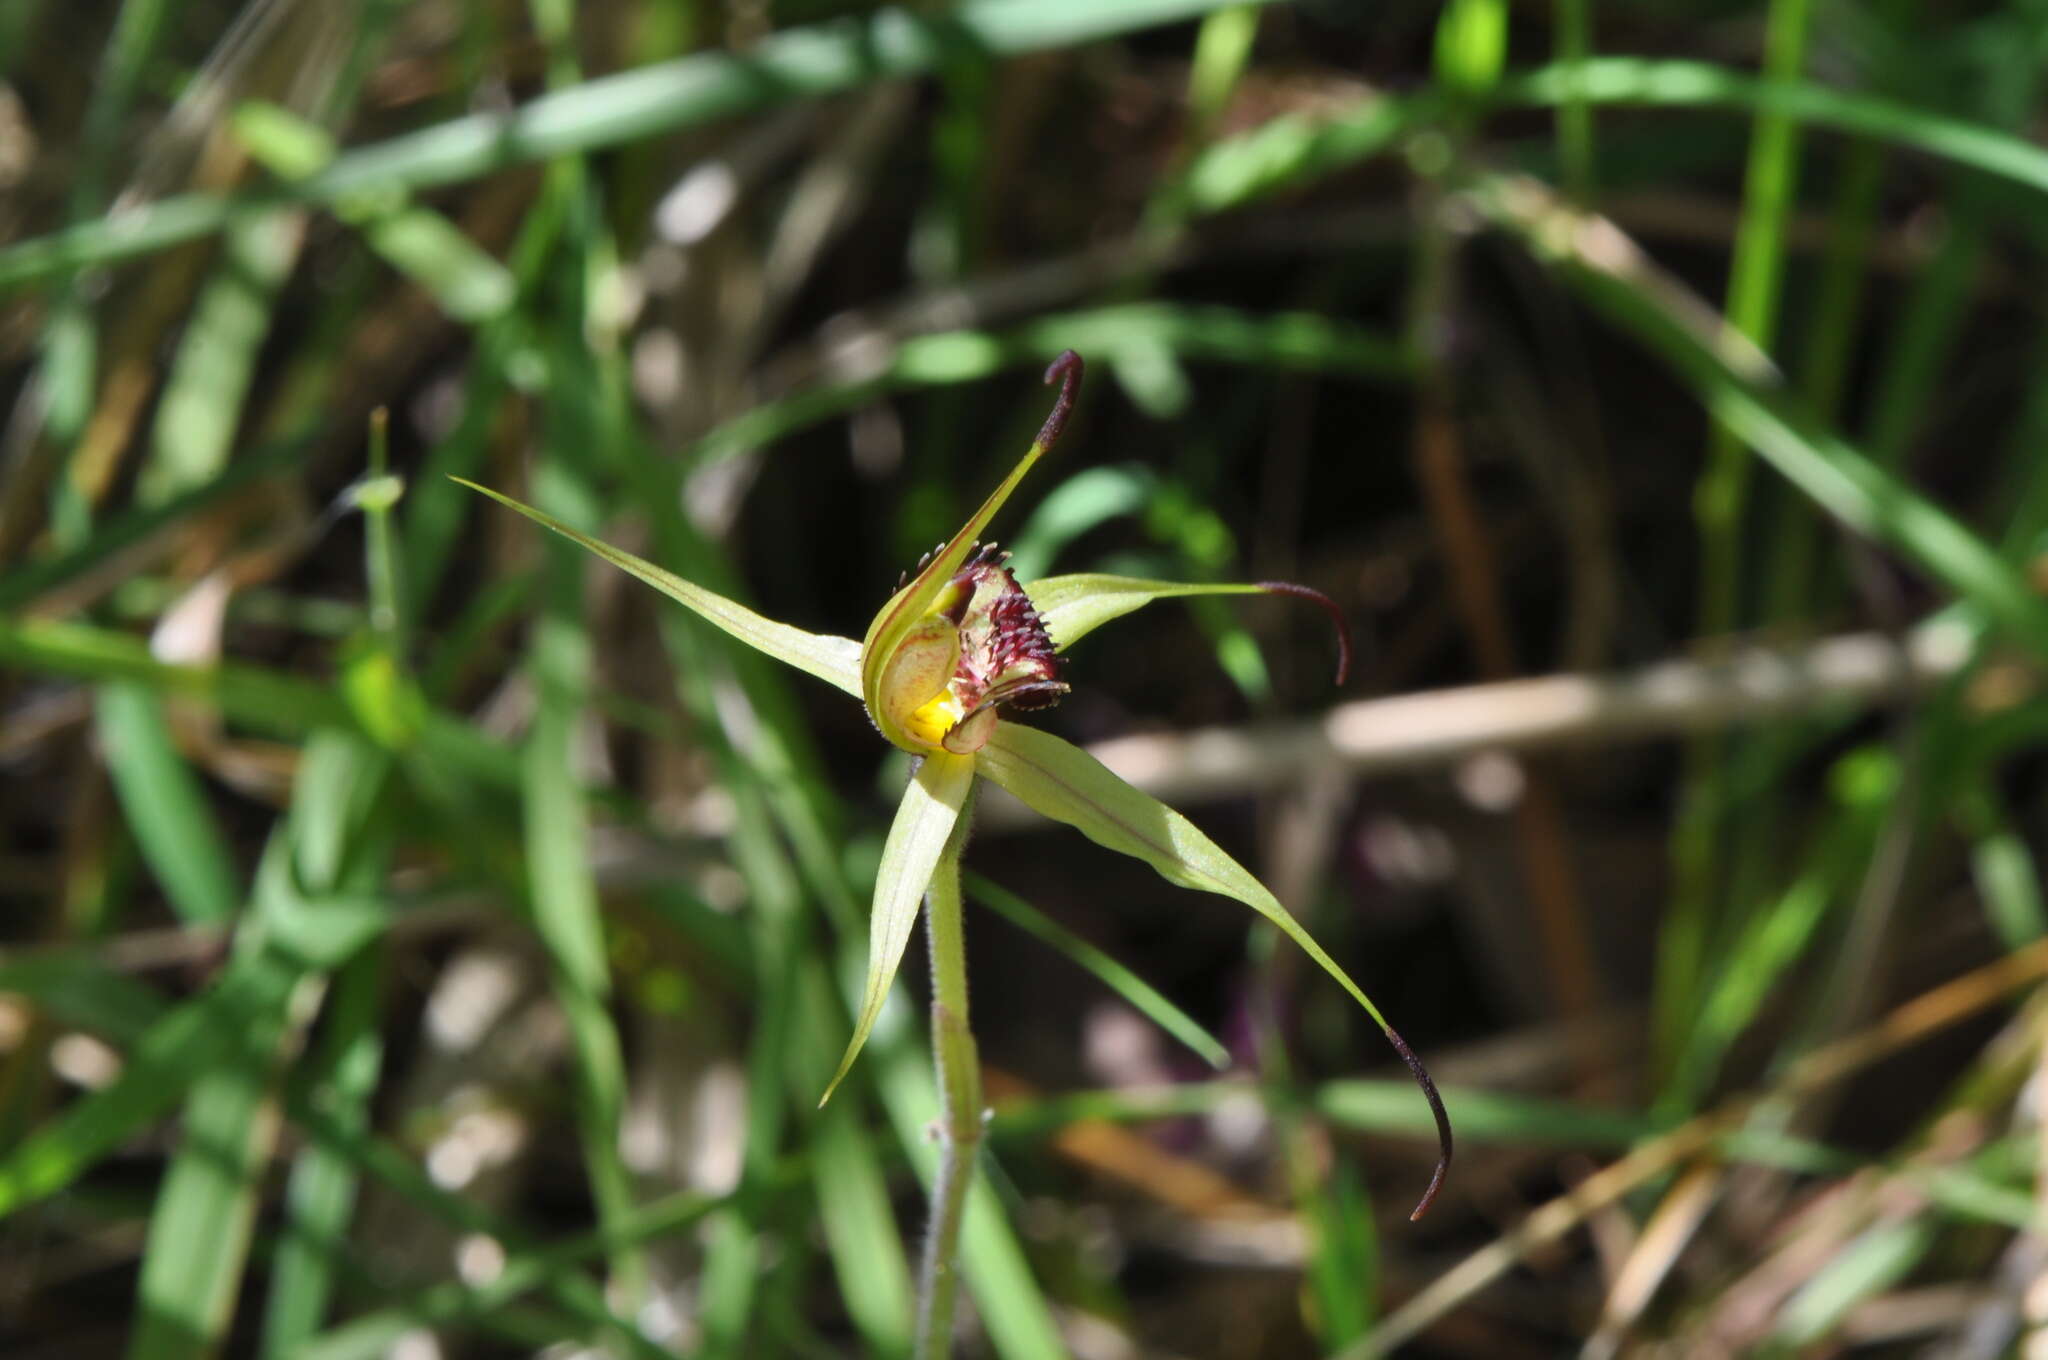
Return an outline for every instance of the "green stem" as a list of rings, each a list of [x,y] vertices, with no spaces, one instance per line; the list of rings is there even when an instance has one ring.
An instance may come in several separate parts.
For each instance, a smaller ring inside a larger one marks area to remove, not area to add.
[[[1571,199],[1582,208],[1590,204],[1594,190],[1594,151],[1592,110],[1576,77],[1558,108],[1556,131],[1564,184]],[[1561,63],[1584,62],[1592,54],[1592,0],[1555,0],[1556,56]]]
[[[958,1286],[958,1247],[967,1198],[985,1127],[976,1045],[970,1031],[959,864],[971,815],[971,804],[964,808],[926,891],[926,914],[933,981],[932,1036],[935,1067],[941,1095],[941,1116],[937,1126],[940,1154],[932,1186],[929,1227],[919,1274],[919,1311],[914,1353],[918,1360],[942,1360],[950,1353],[953,1315]]]

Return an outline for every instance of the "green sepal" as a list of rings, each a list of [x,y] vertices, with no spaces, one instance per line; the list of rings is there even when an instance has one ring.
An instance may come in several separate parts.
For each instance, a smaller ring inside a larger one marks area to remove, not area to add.
[[[496,501],[572,541],[677,601],[736,639],[773,658],[819,678],[858,698],[861,694],[859,644],[848,638],[812,633],[765,618],[742,605],[681,578],[641,558],[586,535],[539,510],[459,476],[451,479]]]
[[[939,751],[926,756],[909,783],[886,840],[877,877],[870,922],[870,953],[861,1006],[852,1038],[819,1104],[828,1101],[870,1035],[898,968],[925,893],[933,879],[972,788],[978,758]]]

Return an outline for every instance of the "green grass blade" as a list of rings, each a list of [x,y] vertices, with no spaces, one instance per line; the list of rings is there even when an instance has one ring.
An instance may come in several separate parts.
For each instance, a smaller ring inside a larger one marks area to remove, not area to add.
[[[1788,396],[1762,356],[1728,346],[1692,299],[1633,253],[1595,252],[1556,230],[1566,222],[1555,202],[1530,194],[1528,186],[1490,179],[1480,185],[1474,199],[1489,216],[1525,240],[1585,302],[1663,359],[1700,397],[1702,402],[1803,493],[1848,527],[1897,549],[1935,580],[1978,607],[2017,643],[2048,658],[2048,605],[1971,530],[1842,439],[1815,424]]]
[[[144,505],[157,504],[214,481],[227,464],[279,293],[297,261],[307,225],[303,215],[288,210],[249,215],[232,222],[224,235],[221,255],[202,290],[179,344],[156,415],[149,454],[138,475],[137,498]]]
[[[274,997],[275,1006],[243,1017],[238,1060],[213,1064],[198,1076],[185,1109],[182,1140],[155,1200],[138,1289],[139,1318],[126,1353],[130,1360],[185,1360],[215,1354],[225,1340],[253,1232],[263,1169],[275,1145],[280,1122],[271,1085],[279,1073],[293,986]]]
[[[1136,1009],[1216,1069],[1221,1070],[1229,1066],[1230,1054],[1223,1044],[1139,976],[1031,905],[1028,901],[975,873],[964,876],[970,894],[1022,929],[1054,947],[1094,975]]]
[[[863,1102],[843,1096],[812,1117],[807,1132],[812,1187],[842,1299],[870,1354],[885,1357],[905,1356],[910,1350],[914,1298],[910,1271],[889,1197],[883,1165],[863,1120]],[[829,1053],[843,1022],[823,959],[812,956],[801,965],[798,1043],[791,1045],[791,1081],[803,1102],[829,1078]]]
[[[108,767],[128,823],[147,861],[177,914],[190,924],[220,923],[232,917],[242,900],[239,876],[225,838],[211,812],[203,785],[175,747],[160,698],[140,683],[124,682],[101,687],[97,701],[97,720]]]
[[[0,289],[80,266],[136,257],[224,228],[240,211],[280,201],[331,203],[366,190],[418,189],[463,181],[514,165],[592,151],[757,109],[933,69],[954,41],[968,41],[994,55],[1012,55],[1086,42],[1199,16],[1232,0],[1009,0],[959,9],[948,16],[943,37],[927,21],[894,9],[864,20],[788,31],[765,38],[742,54],[706,53],[593,80],[534,100],[509,115],[475,114],[346,153],[325,170],[283,191],[230,199],[195,194],[171,198],[0,250]]]
[[[618,1136],[625,1105],[624,1059],[609,1009],[610,979],[596,885],[591,873],[585,800],[574,766],[575,733],[589,685],[590,642],[580,620],[583,559],[566,544],[550,544],[548,604],[533,634],[532,665],[540,699],[524,758],[524,832],[535,926],[553,965],[557,998],[565,1013],[578,1059],[577,1113],[587,1171],[601,1224],[610,1224],[632,1208],[633,1181],[620,1159]],[[612,1262],[617,1283],[630,1299],[644,1287],[644,1266],[636,1253],[626,1252]],[[552,472],[546,490],[559,497],[578,499],[582,491]]]
[[[901,343],[873,375],[808,389],[752,409],[703,435],[688,449],[692,460],[709,462],[750,452],[794,433],[844,415],[893,392],[965,384],[1005,370],[1047,363],[1067,349],[1110,359],[1123,352],[1164,349],[1180,359],[1389,380],[1403,379],[1412,367],[1406,347],[1376,330],[1307,312],[1256,313],[1234,308],[1143,302],[1053,314],[1001,332],[951,331],[909,338]]]
[[[259,1355],[265,1360],[297,1360],[321,1327],[335,1289],[335,1245],[346,1242],[359,1174],[349,1159],[331,1144],[317,1143],[302,1149],[294,1160],[284,1199],[284,1226],[271,1268]],[[328,1109],[337,1124],[354,1132],[364,1132],[382,1061],[382,1041],[378,1029],[384,970],[382,955],[373,948],[346,966],[336,979],[318,1050],[299,1077]]]

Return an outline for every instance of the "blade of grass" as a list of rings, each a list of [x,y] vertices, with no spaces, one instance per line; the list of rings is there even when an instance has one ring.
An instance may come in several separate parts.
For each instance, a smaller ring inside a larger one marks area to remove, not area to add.
[[[158,504],[216,480],[227,464],[279,293],[298,260],[306,223],[301,212],[276,211],[239,218],[225,231],[221,253],[200,292],[177,348],[156,414],[149,453],[137,475],[136,500],[144,506]]]
[[[1304,311],[1261,315],[1228,308],[1144,302],[1051,315],[1004,332],[954,331],[909,338],[881,360],[875,373],[804,390],[754,408],[703,435],[690,446],[686,456],[700,464],[748,453],[805,428],[839,417],[896,391],[967,384],[1005,369],[1042,364],[1071,347],[1110,358],[1133,349],[1162,348],[1190,360],[1399,380],[1411,369],[1405,347],[1378,332]]]
[[[349,1159],[333,1146],[317,1142],[302,1149],[294,1159],[284,1198],[284,1227],[271,1267],[259,1354],[265,1360],[298,1360],[320,1329],[335,1289],[335,1245],[346,1242],[360,1175]],[[378,1029],[385,967],[381,952],[373,947],[345,966],[336,979],[319,1047],[297,1079],[305,1084],[312,1099],[322,1102],[338,1125],[359,1134],[368,1128],[368,1111],[382,1063],[382,1039]]]
[[[524,824],[535,926],[552,962],[557,997],[567,1018],[578,1059],[577,1112],[587,1170],[600,1222],[608,1224],[632,1208],[631,1177],[619,1159],[618,1128],[625,1101],[623,1056],[608,1008],[610,979],[587,841],[587,812],[572,758],[589,680],[590,642],[580,619],[585,558],[568,544],[552,542],[544,611],[534,630],[531,656],[540,700],[523,760]],[[590,513],[586,490],[544,463],[537,492],[557,509],[577,519]],[[613,1261],[614,1276],[630,1298],[644,1288],[644,1267],[637,1255],[629,1252]]]
[[[2018,644],[2048,658],[2048,606],[1971,530],[1837,436],[1819,427],[1785,395],[1773,369],[1753,351],[1727,345],[1712,315],[1611,231],[1588,233],[1559,205],[1528,182],[1487,179],[1475,185],[1473,201],[1484,214],[1518,237],[1589,305],[1662,358],[1711,410],[1802,492],[1846,525],[1901,552],[1929,576],[1977,607]]]
[[[99,688],[96,705],[98,729],[108,767],[129,826],[178,917],[191,924],[216,924],[232,918],[243,899],[238,874],[224,835],[209,809],[204,788],[175,746],[161,701],[151,690],[138,682],[124,681]]]
[[[1655,979],[1653,1061],[1667,1073],[1680,1062],[1703,992],[1711,986],[1723,940],[1715,939],[1714,921],[1746,912],[1750,900],[1718,891],[1743,882],[1761,851],[1758,837],[1736,834],[1723,821],[1728,743],[1718,734],[1706,734],[1689,743],[1680,810],[1672,832],[1673,889],[1670,908],[1660,926]],[[1783,113],[1759,111],[1752,128],[1740,220],[1727,282],[1726,324],[1765,352],[1774,348],[1786,249],[1786,224],[1798,195],[1799,127]],[[1700,548],[1695,631],[1716,645],[1734,631],[1741,615],[1744,586],[1743,558],[1752,457],[1728,423],[1716,422],[1710,429],[1705,463],[1692,498]],[[1765,75],[1773,81],[1796,81],[1805,64],[1810,9],[1807,0],[1773,0],[1766,20]],[[1724,871],[1723,836],[1734,846],[1735,869]]]
[[[1225,1069],[1231,1060],[1228,1050],[1189,1016],[1133,972],[1032,906],[1028,901],[971,871],[964,876],[969,893],[1013,924],[1059,950],[1217,1070]]]
[[[258,1066],[267,1059],[262,1045],[251,1041],[264,1016],[278,1014],[304,972],[306,960],[266,948],[231,968],[205,993],[168,1011],[144,1036],[114,1083],[75,1102],[0,1159],[0,1217],[58,1192],[178,1102],[205,1073],[226,1066]],[[328,941],[330,947],[345,951],[351,942],[358,946],[380,927],[375,918],[364,916]]]
[[[940,22],[891,9],[867,19],[786,31],[764,38],[743,54],[703,53],[594,80],[535,99],[510,114],[475,114],[345,153],[325,170],[282,191],[230,199],[195,194],[170,198],[0,250],[0,289],[78,266],[130,258],[219,230],[242,211],[283,201],[330,203],[365,190],[418,189],[468,180],[515,164],[587,152],[802,98],[813,98],[886,78],[927,72],[943,59],[949,42],[966,42],[998,57],[1068,46],[1199,16],[1226,3],[1265,3],[1254,0],[1013,0],[958,9]]]
[[[886,1177],[870,1134],[862,1121],[864,1106],[847,1092],[812,1115],[807,1134],[812,1184],[841,1295],[870,1355],[899,1358],[910,1352],[913,1292],[901,1235],[890,1207]],[[823,961],[813,953],[802,965],[799,1043],[792,1046],[793,1100],[804,1105],[831,1077],[831,1056],[845,1025]]]
[[[294,737],[325,727],[341,727],[376,736],[336,691],[279,671],[231,663],[207,667],[176,665],[156,661],[142,642],[130,635],[76,624],[0,619],[0,660],[24,670],[102,681],[134,681],[160,693],[206,700],[216,705],[225,718],[259,732]],[[456,716],[439,709],[428,714],[419,736],[419,753],[486,787],[507,788],[516,784],[515,755]]]

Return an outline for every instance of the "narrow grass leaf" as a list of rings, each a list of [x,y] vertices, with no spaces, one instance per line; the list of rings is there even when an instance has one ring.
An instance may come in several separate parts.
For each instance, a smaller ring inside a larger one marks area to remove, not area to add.
[[[1914,1269],[1936,1243],[1935,1223],[1918,1217],[1899,1221],[1879,1222],[1829,1258],[1784,1305],[1773,1330],[1773,1339],[1784,1347],[1801,1348],[1815,1344],[1835,1328],[1855,1304],[1889,1289]]]
[[[807,1130],[811,1183],[826,1244],[847,1310],[869,1353],[887,1358],[909,1353],[914,1297],[911,1274],[889,1197],[887,1175],[866,1125],[862,1103],[842,1098],[815,1115]],[[801,964],[800,1042],[793,1047],[794,1075],[802,1090],[814,1090],[825,1075],[817,1055],[828,1054],[840,1009],[822,960],[813,955]]]
[[[283,1223],[270,1273],[259,1355],[265,1360],[298,1360],[323,1323],[334,1291],[337,1251],[344,1249],[356,1199],[358,1170],[344,1152],[328,1142],[309,1142],[295,1156],[284,1194]],[[367,1129],[370,1104],[382,1064],[382,1040],[378,1029],[384,970],[381,951],[372,947],[346,966],[335,982],[318,1049],[298,1076],[337,1124],[359,1134]]]
[[[144,857],[179,917],[189,924],[219,923],[233,916],[242,899],[237,872],[225,838],[211,812],[201,782],[175,747],[160,697],[140,683],[122,682],[101,687],[95,707],[100,737],[117,795]]]
[[[976,874],[968,874],[965,879],[970,893],[1013,924],[1051,945],[1095,976],[1140,1012],[1219,1071],[1229,1066],[1230,1056],[1225,1046],[1155,988],[1101,950],[1071,932],[1018,895]]]

